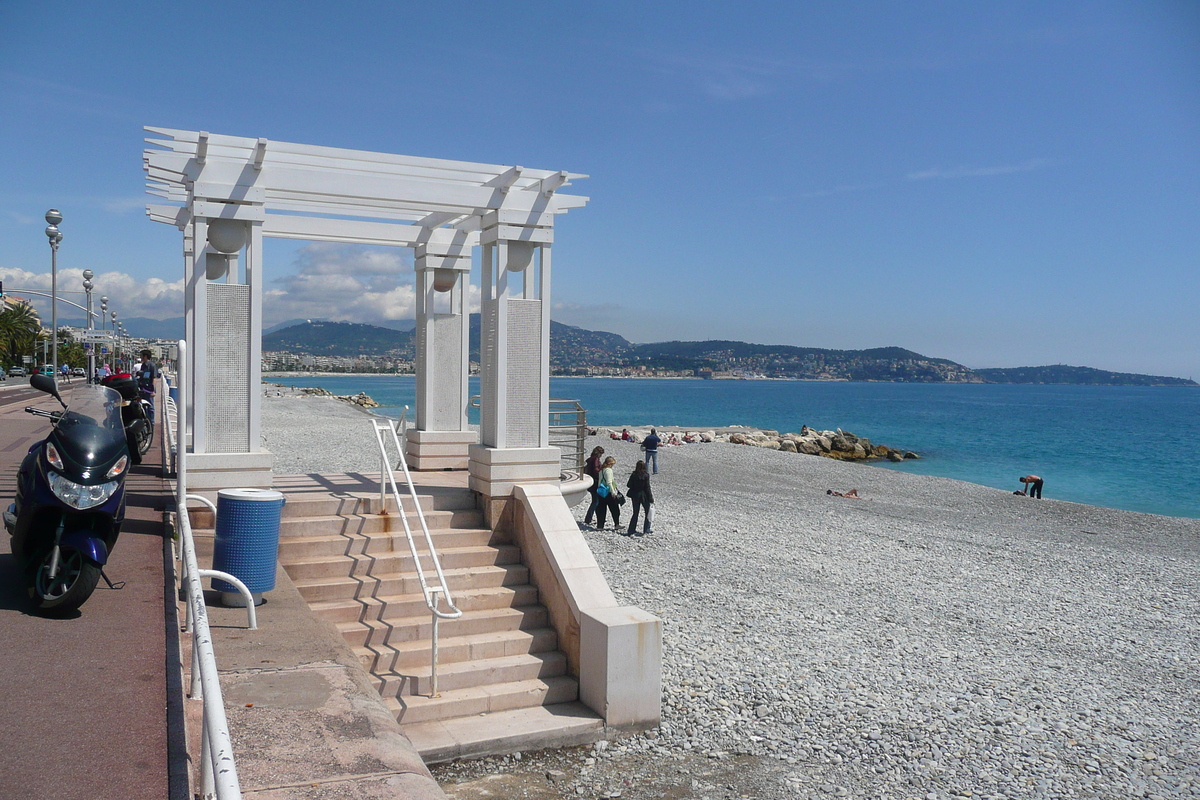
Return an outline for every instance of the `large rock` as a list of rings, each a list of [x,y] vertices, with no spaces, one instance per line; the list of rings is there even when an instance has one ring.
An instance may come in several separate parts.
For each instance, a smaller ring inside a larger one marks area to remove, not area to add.
[[[793,453],[798,452],[796,440],[788,439],[784,439],[779,444],[779,448],[781,451]]]
[[[843,434],[839,432],[832,437],[830,441],[830,450],[843,453],[852,452],[854,445]]]
[[[796,443],[797,450],[801,453],[811,455],[820,455],[822,450],[816,439],[805,439]]]

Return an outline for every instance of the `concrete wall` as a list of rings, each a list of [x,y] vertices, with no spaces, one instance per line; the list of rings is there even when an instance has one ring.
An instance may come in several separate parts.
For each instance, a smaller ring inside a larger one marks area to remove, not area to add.
[[[571,672],[580,678],[581,701],[600,714],[608,725],[625,728],[654,728],[660,721],[662,620],[637,607],[619,606],[557,485],[516,485],[503,522],[518,545],[559,638],[559,646],[567,656]]]

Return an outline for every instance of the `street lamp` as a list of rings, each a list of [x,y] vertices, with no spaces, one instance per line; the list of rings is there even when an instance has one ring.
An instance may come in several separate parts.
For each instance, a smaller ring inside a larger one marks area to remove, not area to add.
[[[88,371],[86,380],[89,384],[93,381],[95,372],[95,356],[94,352],[95,342],[92,336],[93,329],[92,306],[92,294],[93,285],[92,280],[94,273],[89,269],[85,269],[82,274],[83,280],[83,286],[86,293],[86,320],[88,360]]]
[[[52,289],[51,293],[52,335],[52,361],[55,377],[58,372],[57,349],[57,270],[56,259],[58,247],[63,237],[57,226],[62,222],[64,216],[56,209],[51,209],[44,214],[48,225],[44,232],[48,238],[52,253]]]
[[[103,333],[106,329],[106,323],[108,308],[108,300],[107,296],[101,296],[100,301],[100,307],[101,311],[100,315],[101,329]]]
[[[117,371],[117,364],[119,352],[119,343],[117,339],[117,323],[118,315],[116,311],[112,311],[110,314],[110,319],[112,324],[113,340],[113,354],[114,372]]]

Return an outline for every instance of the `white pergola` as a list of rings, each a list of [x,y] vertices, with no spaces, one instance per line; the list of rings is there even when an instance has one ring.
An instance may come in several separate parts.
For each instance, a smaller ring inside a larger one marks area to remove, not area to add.
[[[191,345],[191,466],[208,486],[269,484],[271,456],[260,449],[262,237],[409,247],[415,248],[417,304],[417,418],[407,448],[416,468],[469,467],[472,486],[491,498],[507,496],[513,483],[558,479],[557,451],[548,446],[548,400],[551,250],[554,216],[585,205],[588,199],[559,191],[583,174],[387,154],[150,127],[149,148],[143,153],[149,192],[171,203],[148,205],[150,218],[180,228],[184,237],[186,335]],[[482,246],[481,442],[467,426],[468,294],[472,250]]]

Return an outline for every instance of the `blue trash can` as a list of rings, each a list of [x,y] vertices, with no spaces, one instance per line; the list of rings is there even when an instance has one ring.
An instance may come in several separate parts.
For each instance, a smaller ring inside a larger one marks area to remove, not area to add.
[[[170,384],[168,391],[169,397],[178,405],[179,401],[178,392],[178,387]]]
[[[263,604],[262,594],[274,588],[279,537],[281,512],[285,499],[280,492],[261,489],[227,489],[218,491],[217,511],[213,558],[213,569],[227,573],[241,580],[253,595],[255,605]],[[222,601],[226,606],[245,607],[245,600],[234,586],[223,580],[212,578],[212,589],[222,592]]]

